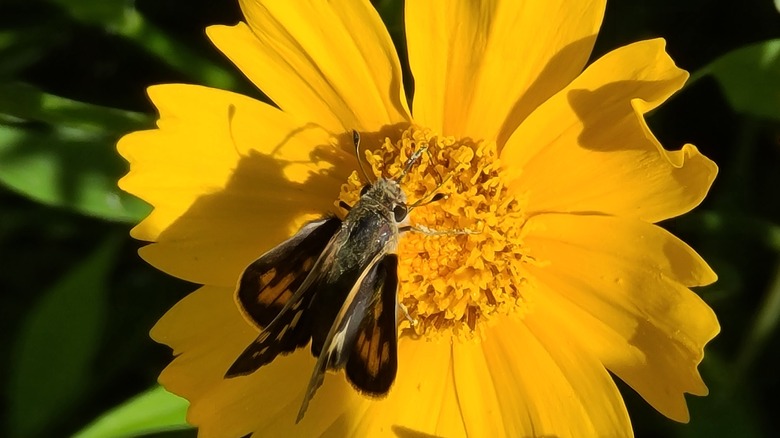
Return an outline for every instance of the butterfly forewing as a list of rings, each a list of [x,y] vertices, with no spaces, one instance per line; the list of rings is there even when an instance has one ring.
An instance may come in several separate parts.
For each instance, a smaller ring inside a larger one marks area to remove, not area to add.
[[[254,261],[242,273],[236,293],[236,299],[242,311],[260,328],[264,328],[273,320],[303,282],[322,252],[342,223],[337,217],[330,217],[306,224],[297,234]]]
[[[319,260],[333,237],[341,225],[341,219],[330,217],[306,225],[295,235],[259,258],[247,267],[240,278],[235,299],[242,312],[262,330],[260,335],[237,359],[225,375],[229,377],[251,373],[274,359],[278,354],[290,352],[308,343],[311,336],[310,317],[305,311],[309,306],[315,292],[314,288],[300,289],[307,279],[309,285],[313,282],[312,271],[318,263],[322,268],[323,260]]]

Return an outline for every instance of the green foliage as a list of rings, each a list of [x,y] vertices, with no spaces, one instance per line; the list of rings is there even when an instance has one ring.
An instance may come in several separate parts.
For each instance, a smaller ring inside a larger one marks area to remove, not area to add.
[[[44,430],[46,424],[67,413],[71,403],[77,401],[83,389],[89,385],[92,365],[97,353],[105,321],[108,296],[107,277],[116,257],[119,242],[118,235],[107,238],[94,253],[77,265],[45,292],[26,317],[14,347],[9,393],[10,416],[9,427],[11,436],[36,436]]]
[[[780,120],[780,38],[755,44],[732,51],[719,58],[700,71],[699,75],[710,74],[719,82],[727,99],[734,110],[752,116]]]
[[[129,437],[190,428],[185,419],[185,413],[188,406],[187,401],[168,392],[161,387],[155,387],[135,397],[124,404],[108,412],[74,436],[74,438],[114,438]]]
[[[143,115],[86,104],[42,93],[27,84],[0,84],[0,125],[0,181],[21,194],[48,205],[71,208],[81,213],[111,220],[136,222],[151,211],[144,203],[118,189],[115,182],[126,170],[126,166],[116,153],[114,145],[120,133],[150,125],[149,119]]]

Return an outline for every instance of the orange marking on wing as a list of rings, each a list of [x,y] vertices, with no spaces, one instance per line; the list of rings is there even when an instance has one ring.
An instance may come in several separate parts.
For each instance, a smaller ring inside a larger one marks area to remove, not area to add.
[[[292,296],[292,292],[289,290],[289,286],[295,279],[295,274],[292,273],[287,275],[277,284],[272,287],[268,287],[262,290],[258,296],[258,302],[267,305],[277,302],[282,305]]]
[[[379,358],[377,354],[378,350],[379,350],[380,338],[381,333],[377,326],[374,326],[370,343],[370,353],[367,359],[367,368],[369,372],[372,376],[376,376],[379,374],[380,364]]]

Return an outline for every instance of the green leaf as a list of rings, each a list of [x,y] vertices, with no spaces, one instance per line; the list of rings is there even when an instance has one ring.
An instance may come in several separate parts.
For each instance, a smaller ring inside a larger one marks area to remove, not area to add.
[[[14,346],[8,394],[9,412],[9,427],[11,436],[37,436],[46,427],[62,417],[84,392],[91,382],[91,367],[98,350],[106,315],[108,279],[121,239],[117,236],[112,236],[44,293],[24,322]]]
[[[149,206],[118,188],[116,182],[126,171],[126,164],[115,150],[116,141],[122,134],[151,125],[151,120],[145,115],[92,105],[46,94],[24,84],[2,84],[0,88],[0,182],[21,194],[44,204],[72,209],[86,215],[117,221],[137,222],[151,211]]]
[[[155,387],[104,414],[77,434],[73,438],[98,438],[105,437],[115,438],[135,436],[145,434],[190,428],[185,419],[188,402],[184,399],[170,393],[161,387]]]
[[[692,81],[708,74],[713,76],[717,80],[730,104],[735,111],[763,118],[780,119],[780,39],[775,39],[744,47],[730,52],[716,60],[695,74]]]
[[[125,166],[114,149],[115,140],[79,130],[64,128],[24,128],[0,124],[0,182],[23,195],[48,205],[70,208],[84,214],[110,220],[136,222],[148,214],[150,209],[145,203],[121,191],[116,185],[116,181],[125,171]]]
[[[10,116],[15,120],[37,121],[52,125],[99,133],[113,134],[117,135],[136,130],[145,129],[152,126],[152,119],[148,115],[85,103],[45,93],[28,84],[20,83],[2,83],[0,87],[0,114]]]

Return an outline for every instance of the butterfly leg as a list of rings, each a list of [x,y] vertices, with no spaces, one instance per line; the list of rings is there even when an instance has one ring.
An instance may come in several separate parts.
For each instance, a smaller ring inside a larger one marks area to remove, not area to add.
[[[397,304],[399,309],[400,309],[405,319],[409,321],[412,327],[416,326],[418,323],[418,321],[410,316],[410,315],[407,308],[403,303],[399,301]]]
[[[473,235],[480,234],[482,231],[476,231],[468,229],[442,230],[434,230],[422,225],[415,226],[409,225],[407,226],[399,227],[399,232],[408,232],[406,231],[416,232],[428,236],[456,235]]]

